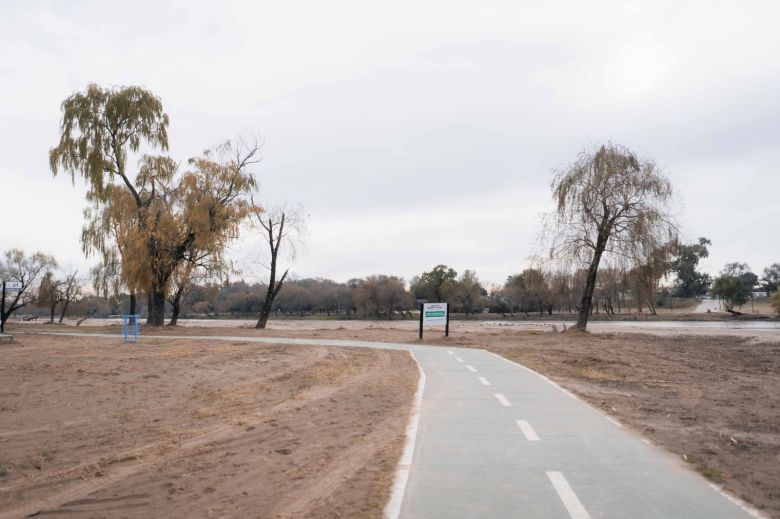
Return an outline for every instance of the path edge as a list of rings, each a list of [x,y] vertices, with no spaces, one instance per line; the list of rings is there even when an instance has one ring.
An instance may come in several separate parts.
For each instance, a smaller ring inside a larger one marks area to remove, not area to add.
[[[535,370],[501,355],[483,348],[478,349],[499,358],[535,375],[569,396],[588,407],[618,427],[622,429],[622,424],[602,410],[594,406],[571,391],[563,387],[548,377]],[[705,478],[698,472],[687,467],[685,468],[702,479],[714,491],[749,515],[757,519],[770,519],[752,506],[738,497],[732,494],[719,485]],[[651,441],[650,444],[670,454],[666,449],[658,445]],[[645,436],[634,430],[643,440]]]
[[[405,431],[405,443],[403,452],[399,460],[390,496],[383,510],[383,518],[388,519],[398,519],[403,501],[409,477],[414,451],[422,405],[423,394],[426,382],[426,376],[419,362],[412,351],[407,350],[410,356],[415,363],[419,373],[417,388],[413,399],[408,422]]]

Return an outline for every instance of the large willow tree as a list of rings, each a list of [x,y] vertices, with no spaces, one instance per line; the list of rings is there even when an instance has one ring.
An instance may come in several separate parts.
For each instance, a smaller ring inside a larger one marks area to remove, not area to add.
[[[98,252],[107,258],[120,253],[122,279],[132,293],[139,291],[147,293],[149,305],[148,325],[163,325],[166,297],[174,272],[193,250],[206,251],[219,260],[228,242],[236,237],[240,224],[249,214],[262,211],[247,198],[255,188],[255,179],[250,171],[258,146],[226,143],[189,160],[187,172],[179,173],[178,163],[166,156],[142,155],[134,175],[128,172],[128,157],[142,148],[167,150],[167,116],[158,97],[138,87],[106,89],[91,84],[85,91],[72,94],[62,104],[62,118],[60,143],[50,151],[50,166],[55,176],[61,167],[73,177],[82,176],[90,186],[86,197],[90,204],[82,238],[85,250]]]
[[[676,239],[676,226],[669,210],[673,191],[671,183],[652,161],[640,159],[625,147],[609,144],[590,152],[582,152],[576,162],[556,174],[551,185],[557,209],[549,217],[543,235],[549,242],[550,259],[563,264],[587,270],[578,311],[579,315],[575,329],[585,330],[592,307],[592,300],[599,268],[603,260],[625,269],[647,266],[649,261],[658,262],[660,251],[668,250],[667,244]]]

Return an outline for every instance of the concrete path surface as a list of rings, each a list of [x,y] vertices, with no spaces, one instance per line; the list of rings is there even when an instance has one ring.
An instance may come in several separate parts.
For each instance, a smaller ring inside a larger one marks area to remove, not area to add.
[[[683,462],[596,410],[537,373],[494,354],[478,349],[336,340],[241,337],[157,336],[153,338],[177,338],[398,349],[412,352],[424,374],[419,416],[410,425],[408,450],[400,466],[393,497],[384,513],[391,518],[554,518],[559,519],[616,518],[726,518],[761,517],[756,512],[723,493],[699,475],[688,469]]]

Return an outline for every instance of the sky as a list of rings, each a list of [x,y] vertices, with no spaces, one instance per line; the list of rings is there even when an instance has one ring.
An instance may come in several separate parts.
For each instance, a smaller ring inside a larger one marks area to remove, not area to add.
[[[61,100],[92,82],[105,86],[139,85],[159,95],[169,116],[170,154],[180,162],[228,139],[257,134],[263,139],[262,160],[255,168],[264,204],[301,204],[309,216],[307,231],[292,269],[297,277],[325,277],[341,281],[378,272],[410,278],[443,262],[459,271],[472,268],[486,284],[498,283],[527,266],[536,250],[541,215],[553,208],[549,185],[554,172],[568,166],[582,150],[610,141],[624,145],[660,165],[676,187],[675,210],[686,241],[706,235],[713,243],[702,269],[715,274],[728,262],[743,261],[757,272],[780,259],[779,205],[780,181],[780,5],[773,2],[559,1],[225,2],[1,1],[0,15],[0,251],[15,247],[53,253],[63,265],[87,270],[96,258],[84,258],[79,241],[86,186],[64,174],[52,177],[47,152],[58,142]],[[249,280],[262,275],[260,237],[247,232],[230,250]]]

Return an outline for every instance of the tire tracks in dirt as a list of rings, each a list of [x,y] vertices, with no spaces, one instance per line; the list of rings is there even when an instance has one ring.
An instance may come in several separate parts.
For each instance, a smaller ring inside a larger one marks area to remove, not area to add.
[[[347,378],[345,385],[317,386],[294,395],[292,399],[277,402],[269,406],[266,402],[242,409],[241,418],[247,422],[242,425],[220,423],[203,428],[191,435],[178,431],[178,437],[155,441],[123,451],[108,459],[95,459],[83,462],[73,468],[47,475],[46,480],[34,483],[40,488],[50,486],[47,496],[35,496],[0,513],[0,518],[21,517],[42,513],[73,512],[85,506],[95,513],[93,505],[115,507],[143,507],[148,493],[134,492],[121,498],[89,498],[105,489],[119,486],[133,477],[202,453],[219,449],[234,449],[254,440],[245,434],[248,430],[338,394],[349,395],[356,393],[362,385],[376,378],[388,367],[390,360],[387,352],[377,352],[377,362],[353,376]],[[306,499],[288,499],[282,507],[300,511],[333,489],[345,478],[350,477],[361,464],[375,454],[376,449],[354,445],[348,449],[340,459],[348,461],[348,466],[343,465],[327,473],[316,481]],[[326,348],[313,348],[304,365],[292,365],[286,370],[274,372],[275,379],[317,366],[334,349]],[[335,350],[342,363],[351,356]],[[2,490],[18,490],[26,485],[23,484]],[[250,475],[248,480],[257,483],[256,475]],[[55,489],[64,484],[68,487]]]

